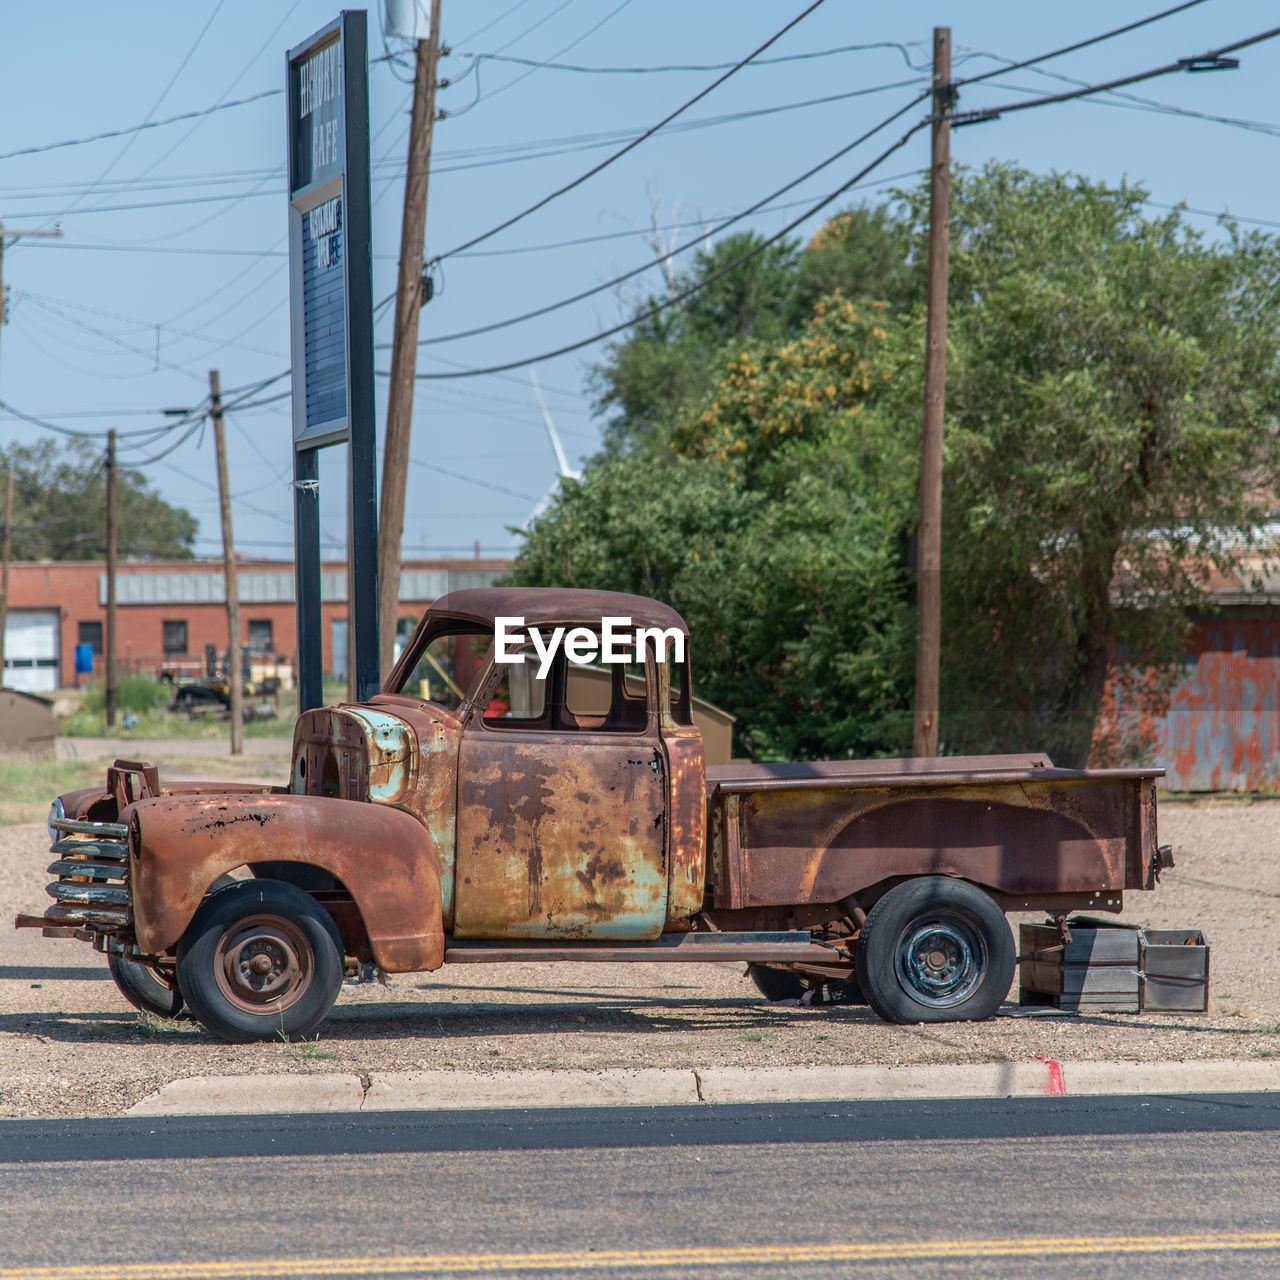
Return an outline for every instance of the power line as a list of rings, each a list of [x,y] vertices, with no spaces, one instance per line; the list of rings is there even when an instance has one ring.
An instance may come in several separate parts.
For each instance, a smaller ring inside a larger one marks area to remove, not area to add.
[[[1105,98],[1096,99],[1097,105],[1193,118],[1275,136],[1280,136],[1280,124],[1219,115],[1195,110],[1113,89]],[[1080,86],[1087,86],[1089,82],[1075,77],[1037,67],[1030,67],[1031,71],[1043,77]],[[1026,86],[1003,83],[998,87],[1035,96],[1042,91]],[[1012,62],[994,53],[982,52],[981,56],[1003,62]],[[50,241],[49,245],[61,245],[61,241]]]
[[[628,153],[713,91],[822,5],[826,0],[814,0],[800,14],[785,25],[755,50],[695,95],[625,146],[575,179],[553,191],[522,211],[450,250],[431,259],[432,263],[441,261],[475,245],[510,227],[586,181]]]
[[[1108,40],[1197,6],[1205,0],[1187,0],[1185,2],[1136,21],[1041,55],[1012,64],[1002,71],[1016,70],[1058,57]],[[1004,73],[998,69],[981,74],[952,81],[952,88],[958,88],[963,85],[977,83]]]
[[[419,346],[432,345],[479,335],[539,317],[610,289],[653,269],[657,261],[647,261],[638,267],[576,294],[514,317],[455,333],[420,340]],[[918,96],[867,131],[797,177],[758,201],[721,222],[709,234],[716,235],[754,213],[779,196],[791,190],[841,158],[898,119],[928,97],[927,93]],[[663,262],[698,246],[696,239],[664,255]]]
[[[640,141],[644,131],[614,130],[603,133],[463,150],[440,154],[471,157],[465,160],[433,166],[433,173],[460,172],[593,150],[625,140]],[[695,131],[811,107],[828,105],[878,93],[917,86],[922,81],[917,77],[798,101],[722,114],[674,124],[668,133]],[[100,205],[82,211],[80,215],[183,206],[193,204],[226,202],[230,205],[257,196],[282,194],[282,190],[262,191],[265,178],[249,190],[216,195],[187,197],[164,201],[149,201],[115,205]],[[374,181],[390,183],[403,176],[403,170],[399,168]],[[27,217],[54,217],[56,209],[25,211]],[[267,171],[267,176],[283,177],[283,167]],[[166,233],[166,238],[185,233],[194,228],[188,227],[179,232]],[[103,245],[104,249],[122,248],[127,246]],[[448,256],[462,256],[459,251],[452,251]],[[57,242],[62,247],[88,247],[67,245]]]
[[[0,153],[0,160],[47,152],[141,132],[145,130],[160,128],[172,124],[213,114],[282,94],[285,90],[278,88],[264,91],[231,101],[221,102],[212,106],[179,114],[162,120],[145,122],[137,125],[97,133],[74,139],[16,149]]]
[[[812,206],[779,231],[715,272],[669,298],[646,309],[627,320],[584,339],[535,356],[488,367],[455,372],[419,373],[415,375],[418,380],[439,380],[499,373],[523,367],[575,351],[630,328],[681,303],[744,264],[784,237],[814,214],[833,202],[904,145],[917,132],[931,123],[928,117],[909,128],[901,137],[849,180]]]
[[[530,502],[538,502],[537,498],[488,481],[446,468],[436,464],[424,462],[414,458],[408,460],[414,465],[476,486],[481,487]]]
[[[226,0],[219,0],[191,47],[147,113],[147,121],[151,120],[196,52],[224,4]],[[101,183],[124,157],[140,135],[140,131],[134,131],[121,149],[86,191],[81,194],[65,212],[65,216],[72,212],[99,187]]]
[[[0,400],[0,409],[12,416],[37,427],[70,437],[95,440],[105,439],[108,431],[90,431],[65,427],[19,409],[4,400]],[[146,437],[149,441],[179,428],[184,423],[167,423],[162,426],[131,431],[118,431],[116,437],[120,439]],[[163,413],[163,410],[144,410],[138,412]]]
[[[552,60],[542,61],[497,53],[475,53],[463,52],[459,56],[472,57],[478,60],[500,61],[540,68],[585,74],[640,75],[679,72],[709,72],[727,69],[736,65],[730,62],[720,63],[675,64],[647,66],[617,66],[597,67],[559,63]],[[917,71],[925,68],[912,62],[907,51],[910,46],[904,43],[891,41],[860,43],[796,54],[753,59],[751,64],[752,68],[823,58],[853,52],[862,52],[888,48],[899,51],[909,67]]]
[[[477,36],[497,25],[526,4],[530,0],[517,0],[517,2],[504,12],[464,38],[460,43],[468,43]]]
[[[21,291],[15,291],[40,308],[58,317],[67,322],[148,360],[198,381],[204,381],[201,377],[190,370],[166,360],[158,359],[154,352],[145,350],[67,313],[40,296]]]
[[[1088,95],[1107,92],[1131,84],[1188,70],[1191,63],[1211,63],[1229,53],[1280,36],[1280,27],[1276,27],[1189,59],[1184,59],[1147,71],[1053,95],[967,112],[955,112],[951,118],[953,125],[975,124],[995,119],[1004,114],[1072,100]]]
[[[535,64],[521,74],[486,95],[481,90],[479,76],[479,59],[468,68],[467,75],[474,70],[476,77],[476,93],[472,102],[465,107],[445,114],[454,116],[468,113],[484,98],[491,99],[520,83],[541,68]],[[553,56],[558,58],[579,45],[611,20],[631,3],[631,0],[622,0],[616,7],[568,45],[557,51]]]

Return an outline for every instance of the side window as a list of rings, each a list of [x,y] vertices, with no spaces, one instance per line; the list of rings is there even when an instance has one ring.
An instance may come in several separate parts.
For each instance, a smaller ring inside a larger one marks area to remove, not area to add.
[[[672,719],[679,725],[691,725],[693,722],[688,657],[683,662],[668,661],[668,666],[670,685],[670,707]]]
[[[574,662],[566,657],[566,689],[564,710],[559,727],[592,731],[638,733],[646,730],[648,704],[645,665],[633,663],[602,665]]]
[[[492,632],[450,632],[433,637],[420,652],[414,665],[399,687],[398,692],[438,704],[448,710],[454,710],[463,700],[478,672],[492,640]]]
[[[547,688],[551,674],[543,678],[538,678],[539,662],[532,645],[526,645],[515,651],[525,659],[520,663],[500,663],[501,677],[481,715],[484,723],[489,728],[530,727],[546,720],[548,707]]]

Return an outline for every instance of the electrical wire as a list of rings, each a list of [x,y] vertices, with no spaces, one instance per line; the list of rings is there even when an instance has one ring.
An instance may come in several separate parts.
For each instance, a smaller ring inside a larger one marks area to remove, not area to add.
[[[541,61],[497,53],[478,53],[462,52],[459,56],[576,73],[638,75],[679,72],[710,72],[732,68],[735,63],[672,64],[651,66],[620,66],[596,67],[559,63],[551,60]],[[828,57],[853,52],[860,52],[891,48],[900,52],[909,68],[917,71],[925,69],[922,65],[912,62],[908,52],[909,44],[891,41],[861,43],[796,54],[754,59],[751,64],[753,68]]]
[[[517,0],[517,2],[504,12],[464,38],[460,43],[468,43],[477,36],[497,25],[528,3],[530,0]]]
[[[147,122],[151,120],[176,83],[196,52],[224,4],[226,0],[217,0],[216,5],[185,56],[147,113]],[[85,192],[78,196],[73,204],[65,210],[63,216],[69,216],[86,199],[97,190],[101,183],[120,162],[140,136],[140,130],[136,130],[130,134],[122,148]]]
[[[24,297],[38,307],[77,327],[93,334],[122,348],[173,371],[202,382],[204,378],[190,370],[166,360],[157,359],[154,352],[136,346],[114,335],[99,329],[57,307],[41,297],[21,291],[14,292],[21,292]]]
[[[649,271],[659,264],[698,247],[699,240],[694,240],[663,255],[660,260],[647,261],[638,267],[576,294],[514,317],[450,334],[425,338],[419,341],[419,346],[433,345],[479,335],[539,317],[603,292]],[[791,181],[715,226],[707,235],[718,235],[837,161],[898,119],[931,95],[925,93],[914,98],[900,109]],[[384,344],[377,349],[388,349],[389,344]]]
[[[1193,118],[1274,136],[1280,136],[1280,124],[1219,115],[1195,110],[1113,89],[1107,96],[1096,100],[1097,105]],[[1080,86],[1087,86],[1089,82],[1078,78],[1032,66],[1031,71],[1043,77]],[[1001,88],[1038,96],[1041,90],[1026,86],[1002,83]],[[1013,62],[993,53],[983,52],[981,56],[1004,62]]]
[[[1185,2],[1120,27],[1112,29],[1089,38],[1011,65],[1003,71],[1022,69],[1108,40],[1118,36],[1164,19],[1202,4],[1205,0],[1187,0]],[[999,69],[953,81],[951,86],[958,88],[967,84],[975,84],[1001,74]]]
[[[109,130],[79,138],[15,149],[0,154],[0,161],[27,155],[38,154],[60,149],[77,146],[136,133],[210,115],[282,94],[285,90],[277,88],[253,94],[236,100],[220,102],[212,106],[183,113],[157,121],[150,121],[124,128]]]
[[[512,88],[541,69],[536,63],[522,73],[486,95],[481,90],[479,76],[479,58],[472,63],[466,74],[474,70],[476,77],[476,93],[474,99],[468,106],[444,113],[448,116],[455,116],[469,113],[482,99],[490,100]],[[622,0],[616,7],[568,45],[559,50],[552,57],[557,58],[577,47],[611,20],[631,3],[631,0]],[[449,81],[452,85],[458,81]]]
[[[1280,36],[1280,27],[1276,27],[1205,53],[1193,59],[1180,60],[1163,66],[1098,84],[1088,85],[1065,92],[973,111],[953,114],[950,119],[954,126],[979,123],[998,118],[1004,114],[1074,100],[1087,95],[1108,92],[1117,88],[1170,74],[1186,71],[1188,62],[1210,62],[1224,55]]]
[[[431,259],[433,264],[470,248],[515,224],[588,180],[641,144],[717,88],[821,6],[826,0],[814,0],[805,9],[746,57],[718,77],[698,93],[664,117],[631,142],[584,173],[553,191],[522,211],[508,218],[486,231]]]
[[[12,416],[35,426],[64,436],[96,440],[105,440],[110,430],[96,431],[68,428],[18,409],[6,401],[0,399],[0,409]],[[117,439],[147,437],[148,441],[176,429],[179,424],[167,423],[159,427],[116,432]],[[163,410],[144,410],[136,412],[155,413],[163,413]]]
[[[411,457],[409,461],[416,466],[458,480],[530,502],[538,502],[537,498],[533,496],[513,490],[491,482],[443,467],[437,464],[425,462]]]
[[[917,132],[932,123],[928,117],[913,125],[898,139],[855,175],[774,234],[723,267],[671,297],[649,307],[627,320],[584,339],[535,356],[483,368],[452,372],[418,373],[414,377],[419,380],[440,380],[500,373],[570,353],[626,330],[681,303],[752,259],[783,238],[810,217],[837,199],[899,149]]]

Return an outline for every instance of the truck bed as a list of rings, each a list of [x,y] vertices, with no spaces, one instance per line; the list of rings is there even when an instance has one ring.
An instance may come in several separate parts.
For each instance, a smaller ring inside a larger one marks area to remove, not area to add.
[[[853,900],[898,878],[950,874],[987,889],[1007,909],[1120,910],[1123,890],[1151,887],[1156,850],[1155,785],[1161,769],[1066,770],[1054,768],[1046,755],[1024,755],[732,765],[707,769],[713,906],[727,911]]]

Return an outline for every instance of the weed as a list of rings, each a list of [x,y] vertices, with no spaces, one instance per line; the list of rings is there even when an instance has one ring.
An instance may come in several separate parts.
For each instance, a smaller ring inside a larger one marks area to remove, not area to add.
[[[737,1038],[741,1041],[751,1043],[757,1043],[775,1038],[775,1033],[770,1031],[752,1031],[741,1033]]]
[[[144,1010],[139,1010],[136,1016],[136,1026],[143,1035],[153,1037],[168,1035],[189,1035],[198,1033],[201,1029],[196,1022],[188,1018],[163,1018]]]
[[[304,1036],[291,1040],[282,1027],[276,1034],[278,1039],[285,1047],[290,1056],[298,1060],[331,1060],[338,1057],[337,1051],[319,1049],[319,1033],[310,1039]]]
[[[1280,1057],[1280,1050],[1272,1049],[1258,1049],[1253,1051],[1253,1056],[1257,1058],[1266,1059]]]

